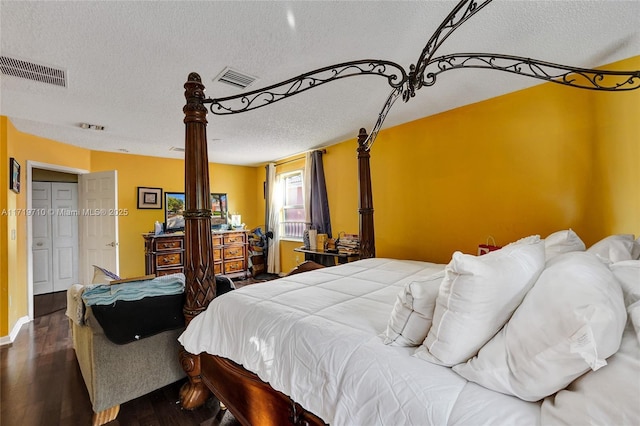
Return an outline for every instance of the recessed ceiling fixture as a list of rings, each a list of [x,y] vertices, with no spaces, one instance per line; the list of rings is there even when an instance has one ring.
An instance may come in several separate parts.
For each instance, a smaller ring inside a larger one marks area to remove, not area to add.
[[[87,129],[94,130],[102,131],[106,128],[104,126],[100,125],[85,123],[81,123],[80,122],[79,127],[83,129]]]
[[[63,87],[67,87],[66,76],[66,70],[44,65],[9,57],[2,55],[0,58],[0,72],[5,75],[8,75]]]
[[[185,152],[185,149],[181,147],[171,147],[170,146],[169,151],[181,152]]]
[[[218,81],[234,86],[234,87],[243,89],[248,87],[256,81],[258,77],[251,76],[247,74],[231,68],[227,67],[219,74],[213,80],[214,82]]]

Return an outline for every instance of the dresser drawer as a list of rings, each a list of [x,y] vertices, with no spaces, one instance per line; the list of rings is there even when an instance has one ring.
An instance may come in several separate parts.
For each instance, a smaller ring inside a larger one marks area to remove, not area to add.
[[[243,259],[238,260],[230,261],[225,261],[224,264],[224,272],[225,274],[229,274],[244,271],[245,269],[245,263]]]
[[[213,255],[214,261],[217,260],[221,260],[222,258],[222,248],[215,248],[214,246],[213,251]]]
[[[182,250],[184,238],[180,237],[181,238],[161,238],[157,239],[154,243],[155,247],[154,247],[156,251],[169,251]]]
[[[244,257],[244,247],[242,246],[230,246],[224,248],[224,258],[225,260],[229,259],[240,258]]]
[[[230,233],[224,235],[224,243],[225,245],[229,244],[240,243],[244,243],[245,241],[245,233]]]
[[[171,267],[173,268],[162,269],[158,269],[156,272],[156,276],[162,276],[177,273],[184,273],[184,268],[182,267]]]
[[[229,231],[220,231],[212,232],[212,242],[213,270],[215,275],[225,275],[231,277],[247,276],[248,271],[247,252],[248,231],[244,230],[240,231],[233,230]],[[157,236],[150,234],[145,234],[145,274],[151,274],[162,275],[185,272],[185,236],[181,234],[169,234]]]
[[[174,253],[158,254],[156,258],[156,264],[158,268],[169,266],[178,265],[182,266],[182,252],[177,252],[179,253]]]

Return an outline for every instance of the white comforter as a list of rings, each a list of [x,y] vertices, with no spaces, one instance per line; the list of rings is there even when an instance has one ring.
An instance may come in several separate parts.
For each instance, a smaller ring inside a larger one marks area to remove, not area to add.
[[[215,299],[205,312],[194,319],[179,339],[187,351],[196,354],[203,352],[228,358],[254,372],[262,379],[332,425],[526,425],[539,423],[540,405],[490,391],[467,381],[448,368],[435,365],[411,356],[415,348],[385,346],[378,335],[384,331],[397,295],[404,284],[419,276],[427,276],[444,268],[439,264],[376,258],[299,274],[262,284],[244,287]]]

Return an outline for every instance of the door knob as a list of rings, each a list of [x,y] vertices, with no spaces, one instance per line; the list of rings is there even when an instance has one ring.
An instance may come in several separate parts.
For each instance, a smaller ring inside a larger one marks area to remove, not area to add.
[[[108,246],[115,247],[116,245],[116,243],[114,242],[112,242],[105,245]]]

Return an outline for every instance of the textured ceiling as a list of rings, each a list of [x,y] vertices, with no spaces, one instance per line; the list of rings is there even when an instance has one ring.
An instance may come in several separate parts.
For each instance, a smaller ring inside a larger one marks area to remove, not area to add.
[[[227,65],[259,78],[250,89],[263,87],[322,66],[358,59],[386,59],[407,67],[415,62],[429,37],[457,2],[453,1],[306,2],[136,1],[1,1],[0,6],[1,55],[66,69],[69,86],[63,88],[5,75],[1,75],[0,114],[8,116],[16,127],[24,132],[95,150],[108,151],[126,150],[135,154],[180,158],[184,155],[168,148],[184,146],[183,85],[189,72],[199,72],[211,98],[239,94],[239,90],[213,80]],[[470,19],[446,41],[437,53],[482,52],[510,54],[584,67],[595,67],[640,54],[640,1],[495,1]],[[391,89],[382,77],[362,76],[337,81],[259,110],[231,116],[208,116],[209,161],[247,166],[274,160],[355,137],[360,126],[370,130]],[[409,103],[396,102],[384,125],[389,127],[540,83],[536,80],[485,70],[461,70],[442,75],[435,86],[422,88]],[[79,129],[81,121],[106,126],[103,132]]]

